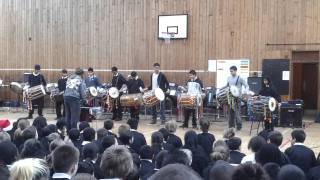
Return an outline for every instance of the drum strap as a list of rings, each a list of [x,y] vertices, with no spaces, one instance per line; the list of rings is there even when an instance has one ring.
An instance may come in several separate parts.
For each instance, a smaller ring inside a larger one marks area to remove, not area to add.
[[[238,81],[240,76],[238,76],[236,82],[235,86],[236,85],[237,87]],[[230,86],[229,82],[228,81],[227,86]]]

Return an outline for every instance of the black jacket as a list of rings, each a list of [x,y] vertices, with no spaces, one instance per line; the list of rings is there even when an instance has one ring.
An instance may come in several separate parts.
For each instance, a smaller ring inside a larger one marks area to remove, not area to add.
[[[200,133],[202,134],[198,134],[198,143],[204,150],[208,156],[212,153],[212,151],[213,143],[215,142],[215,138],[214,135],[213,135],[209,133]]]
[[[60,92],[65,91],[66,90],[66,86],[67,78],[60,78],[58,81],[58,88]]]
[[[140,93],[140,86],[143,90],[145,88],[144,83],[141,79],[130,79],[127,84],[128,88],[128,92],[129,94]]]
[[[163,90],[165,93],[169,87],[169,84],[167,79],[165,75],[161,72],[159,72],[158,79],[157,78],[159,88]],[[151,74],[150,81],[151,79],[150,84],[150,85],[148,89],[151,90],[152,88],[152,75],[154,74]]]
[[[119,91],[123,85],[126,84],[127,84],[127,82],[125,78],[124,78],[119,72],[117,76],[113,76],[112,79],[112,87],[116,87]]]
[[[142,133],[135,131],[131,131],[133,139],[133,141],[130,145],[131,148],[137,153],[141,152],[140,151],[140,148],[144,145],[146,145],[146,141],[144,135]]]
[[[241,161],[245,155],[245,154],[242,153],[238,151],[235,151],[231,150],[230,152],[230,156],[229,163],[232,164],[241,164]]]
[[[272,86],[271,85],[268,87],[264,86],[259,92],[259,95],[263,96],[267,96],[275,98],[278,102],[281,102],[281,98],[280,96]]]
[[[41,85],[45,86],[47,85],[43,75],[41,74],[40,74],[36,76],[32,73],[33,74],[29,75],[28,82],[30,87],[35,87],[33,86]]]
[[[141,180],[147,180],[149,176],[148,175],[153,172],[154,168],[155,168],[153,163],[148,161],[149,160],[143,160],[139,161],[141,162],[139,171],[139,175]]]

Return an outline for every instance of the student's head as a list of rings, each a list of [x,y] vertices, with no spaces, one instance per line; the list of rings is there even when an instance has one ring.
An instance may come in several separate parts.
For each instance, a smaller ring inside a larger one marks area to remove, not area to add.
[[[197,138],[197,133],[195,131],[191,130],[190,130],[186,132],[184,138],[185,144],[185,148],[192,150],[196,148],[198,143],[197,139],[198,137]]]
[[[160,64],[158,63],[154,63],[153,65],[154,71],[157,75],[160,71]]]
[[[278,174],[277,179],[280,180],[306,180],[306,178],[304,173],[299,167],[289,164],[291,165],[286,165],[282,167],[281,168]]]
[[[210,127],[210,121],[207,119],[201,119],[200,122],[200,128],[202,132],[208,132]]]
[[[67,145],[63,145],[58,147],[53,151],[52,156],[52,160],[54,172],[59,173],[65,173],[70,175],[74,175],[77,171],[78,164],[79,158],[79,151],[73,146]]]
[[[132,129],[137,130],[138,126],[138,119],[132,118],[130,118],[127,122],[127,123],[130,127]]]
[[[219,140],[215,143],[215,144],[213,148],[213,152],[210,155],[211,162],[212,161],[214,162],[220,160],[227,161],[229,160],[230,154],[228,146],[223,142],[225,141]]]
[[[100,140],[105,136],[107,135],[108,131],[106,129],[102,128],[101,128],[97,130],[97,139]]]
[[[163,135],[164,141],[167,141],[168,137],[170,133],[169,132],[166,128],[161,128],[160,127],[159,132]]]
[[[22,137],[25,141],[29,139],[37,139],[38,137],[37,131],[35,127],[33,126],[31,126],[22,131]]]
[[[125,124],[121,124],[123,125],[120,125],[118,129],[118,133],[119,135],[128,130],[130,131],[130,129],[129,125]]]
[[[305,139],[306,139],[306,135],[304,131],[305,130],[298,129],[297,130],[293,130],[291,134],[292,140],[292,144],[297,143],[304,143]]]
[[[11,180],[45,180],[49,179],[50,171],[49,173],[49,168],[44,160],[40,159],[32,158],[26,158],[28,159],[23,159],[16,162],[11,166],[10,172]]]
[[[41,71],[41,67],[40,64],[35,64],[34,68],[34,72],[37,73],[39,73]]]
[[[10,136],[7,132],[3,131],[0,131],[0,142],[9,141],[11,141],[11,137]]]
[[[132,71],[130,75],[132,78],[136,78],[137,76],[137,72],[136,71]]]
[[[152,149],[149,145],[145,145],[141,147],[139,152],[140,158],[141,159],[149,159],[149,160],[153,159],[153,153],[154,153]]]
[[[269,178],[267,174],[264,170],[259,164],[246,163],[244,164],[240,164],[235,170],[232,176],[232,180],[269,180]]]
[[[54,140],[50,143],[49,147],[49,151],[52,152],[58,147],[66,144],[64,140],[63,142],[63,140],[59,138]]]
[[[62,69],[61,71],[61,75],[64,77],[68,76],[68,72],[67,69]]]
[[[126,129],[120,132],[119,133],[119,139],[123,144],[124,145],[130,145],[132,142],[132,134],[130,130]]]
[[[169,121],[165,123],[165,127],[168,131],[170,133],[174,134],[175,133],[177,128],[177,124],[176,121],[172,120],[170,121]]]
[[[157,132],[153,132],[151,136],[151,145],[162,145],[164,140],[163,136],[161,132],[155,131]]]
[[[227,144],[230,150],[240,150],[240,147],[242,142],[240,138],[238,137],[234,137],[230,138],[227,142]]]
[[[192,69],[192,70],[189,71],[188,76],[189,74],[189,79],[194,80],[195,79],[197,75],[196,71]]]
[[[258,152],[263,145],[267,143],[266,142],[265,139],[259,136],[255,136],[251,138],[248,144],[248,149],[255,153]]]
[[[99,151],[99,149],[95,143],[89,143],[85,145],[84,146],[82,150],[83,157],[84,159],[95,160],[97,158]]]
[[[269,77],[265,77],[264,76],[263,81],[264,86],[270,85],[271,83],[271,81]]]
[[[189,162],[190,162],[188,157],[186,153],[182,151],[177,149],[172,151],[167,154],[163,161],[162,167],[163,167],[169,164],[177,164],[175,163],[182,164],[188,166],[189,166]]]
[[[106,136],[104,137],[103,137],[101,142],[102,150],[101,148],[100,153],[103,153],[107,148],[111,147],[111,146],[116,144],[116,141],[114,136]]]
[[[0,143],[0,160],[1,164],[7,165],[11,165],[16,159],[18,155],[18,150],[16,146],[16,145],[9,141],[5,141]]]
[[[235,129],[234,128],[231,128],[224,130],[223,137],[225,139],[229,139],[235,136]]]
[[[232,76],[236,76],[237,74],[237,67],[235,66],[231,66],[230,69],[230,73]]]
[[[132,156],[128,149],[126,147],[122,146],[112,146],[105,150],[105,151],[102,156],[100,167],[102,171],[104,174],[104,178],[118,178],[123,179],[127,177],[133,170],[134,166]]]
[[[188,165],[191,166],[193,157],[192,154],[191,150],[183,148],[180,148],[182,149],[178,149],[187,155],[188,159]]]
[[[73,128],[69,130],[68,134],[70,139],[73,141],[79,140],[80,136],[80,131],[77,129],[75,128]]]
[[[279,147],[282,143],[283,139],[283,135],[278,131],[271,131],[268,136],[268,143],[271,143]]]
[[[165,179],[176,180],[201,180],[201,179],[198,174],[189,167],[185,165],[181,164],[171,164],[162,168],[149,178],[149,180],[161,180]]]
[[[79,131],[82,132],[85,128],[89,128],[90,126],[90,124],[86,121],[82,121],[81,123],[80,121],[79,127]]]
[[[75,74],[79,76],[83,77],[84,73],[83,69],[79,67],[75,69]]]
[[[271,180],[277,180],[277,176],[280,170],[280,166],[278,164],[270,162],[271,163],[266,163],[263,167],[267,174],[269,175],[270,179]]]
[[[232,180],[232,174],[234,170],[233,166],[226,162],[226,161],[218,160],[210,170],[209,175],[209,180]]]
[[[36,117],[32,124],[32,127],[33,125],[36,129],[39,136],[39,137],[43,137],[42,130],[43,128],[47,126],[47,122],[46,118],[43,117],[43,116],[40,116]]]
[[[21,130],[23,130],[30,126],[30,121],[27,119],[21,119],[18,123],[18,128]]]
[[[256,157],[256,161],[262,165],[263,165],[270,162],[276,163],[280,165],[281,165],[282,161],[282,157],[281,152],[277,146],[273,144],[264,144],[256,154],[255,159]]]
[[[114,76],[115,75],[118,73],[118,68],[114,66],[111,68],[111,71]]]
[[[94,73],[94,71],[92,67],[89,67],[87,71],[89,77],[93,75]]]
[[[94,172],[94,164],[88,160],[84,160],[86,161],[80,161],[78,164],[77,174],[79,173],[83,173],[90,174],[92,176]]]
[[[43,159],[45,157],[45,153],[43,147],[43,146],[40,141],[39,141],[35,139],[29,139],[24,143],[23,148],[20,155],[22,159],[23,158],[38,158]]]
[[[112,130],[112,129],[114,125],[112,120],[108,120],[104,121],[104,128],[107,130]]]
[[[168,153],[168,152],[167,150],[163,150],[159,152],[155,158],[155,168],[160,169],[162,166],[164,160]]]
[[[94,129],[92,128],[85,128],[83,131],[83,140],[86,141],[90,141],[90,142],[94,140],[95,140],[95,133],[96,133]]]
[[[64,130],[67,126],[67,124],[65,120],[63,119],[59,119],[56,123],[56,125],[57,129],[62,130]]]

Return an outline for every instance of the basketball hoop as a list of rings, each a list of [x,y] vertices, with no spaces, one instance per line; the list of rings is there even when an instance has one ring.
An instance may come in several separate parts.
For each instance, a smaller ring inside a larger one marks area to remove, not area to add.
[[[172,38],[176,35],[174,33],[162,32],[162,38],[164,39],[165,43],[166,44],[170,44],[171,37]]]

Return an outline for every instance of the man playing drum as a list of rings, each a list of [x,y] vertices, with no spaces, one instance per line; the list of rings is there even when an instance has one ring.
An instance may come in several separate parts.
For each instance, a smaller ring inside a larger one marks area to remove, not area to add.
[[[60,92],[62,97],[62,92],[64,92],[66,88],[66,84],[68,77],[68,73],[66,69],[63,69],[61,72],[61,78],[58,80],[58,84],[59,94]],[[65,108],[63,98],[60,99],[55,101],[56,115],[57,116],[56,119],[60,119],[61,117],[65,117]],[[63,104],[63,115],[61,112],[61,107]]]
[[[134,94],[141,93],[145,87],[144,84],[144,82],[138,77],[137,72],[134,71],[132,72],[131,73],[127,84],[128,88],[128,93],[130,94]],[[138,105],[136,106],[134,106],[130,107],[130,115],[131,119],[134,119],[139,120],[139,118],[140,106]]]
[[[123,86],[124,85],[128,84],[127,83],[126,79],[118,72],[118,68],[117,67],[113,67],[111,68],[112,74],[112,87],[116,87],[119,91]],[[114,105],[112,110],[113,114],[112,120],[119,121],[123,120],[122,119],[122,111],[123,111],[122,107],[120,103],[120,96],[122,95],[120,91],[120,94],[115,101],[116,101]]]

